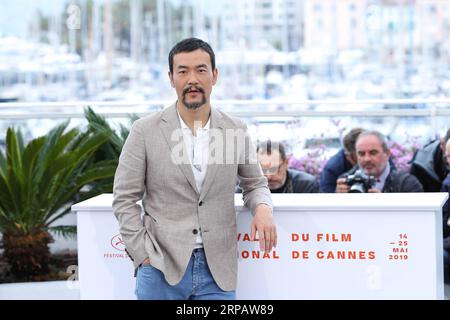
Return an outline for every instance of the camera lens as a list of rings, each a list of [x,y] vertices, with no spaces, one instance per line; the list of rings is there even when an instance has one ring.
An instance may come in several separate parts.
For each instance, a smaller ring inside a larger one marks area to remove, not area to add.
[[[356,183],[352,185],[348,192],[349,193],[363,193],[367,192],[363,184],[361,183]]]

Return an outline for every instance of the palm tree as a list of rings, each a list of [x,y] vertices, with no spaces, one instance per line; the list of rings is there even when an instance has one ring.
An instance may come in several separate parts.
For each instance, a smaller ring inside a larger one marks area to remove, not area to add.
[[[70,212],[71,205],[104,192],[93,187],[93,183],[113,177],[116,169],[116,162],[108,160],[97,162],[93,159],[93,155],[109,138],[105,132],[87,132],[81,133],[77,128],[66,130],[69,122],[67,121],[52,130],[46,135],[32,140],[25,147],[22,133],[11,128],[7,129],[6,146],[6,154],[0,151],[0,231],[3,235],[4,256],[11,267],[11,271],[17,278],[35,278],[48,272],[48,266],[50,255],[48,244],[53,242],[52,233],[67,236],[74,236],[77,227],[63,225],[55,226],[54,222]]]
[[[92,134],[102,134],[108,136],[108,140],[97,149],[93,155],[94,163],[91,165],[95,166],[95,163],[107,160],[117,167],[121,151],[126,139],[129,134],[129,128],[121,124],[120,123],[120,128],[118,133],[111,127],[104,117],[96,113],[89,106],[85,110],[85,116],[88,122],[88,132]],[[103,191],[103,193],[111,193],[113,188],[113,177],[111,178],[99,180],[93,183],[96,190]],[[131,123],[138,119],[138,116],[133,114],[129,119]]]
[[[118,161],[119,156],[124,143],[129,133],[129,128],[124,126],[125,125],[120,124],[120,128],[119,133],[116,133],[114,129],[110,126],[104,117],[96,113],[89,106],[85,110],[85,116],[88,122],[88,132],[95,133],[101,133],[106,134],[109,138],[108,142],[104,144],[96,151],[96,155],[98,155],[98,158],[109,159]],[[138,119],[138,115],[132,114],[129,119],[131,123]]]

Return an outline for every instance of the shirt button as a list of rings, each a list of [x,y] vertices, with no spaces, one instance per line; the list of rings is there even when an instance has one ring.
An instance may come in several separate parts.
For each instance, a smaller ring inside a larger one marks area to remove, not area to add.
[[[197,229],[193,229],[192,232],[195,236],[198,232],[198,230]]]
[[[199,206],[202,206],[203,205],[203,201],[200,201],[199,204]]]

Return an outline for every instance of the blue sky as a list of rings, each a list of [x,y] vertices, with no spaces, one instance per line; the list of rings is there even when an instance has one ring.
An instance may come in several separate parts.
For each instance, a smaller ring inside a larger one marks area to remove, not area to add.
[[[61,13],[68,4],[79,2],[72,0],[0,0],[0,37],[5,36],[15,36],[25,38],[28,34],[28,27],[31,21],[36,14],[38,10],[47,15]],[[175,5],[178,6],[186,2],[190,2],[194,1],[198,4],[199,2],[203,3],[204,8],[208,14],[218,14],[221,6],[217,4],[223,0],[207,1],[209,0],[165,0],[170,1]],[[103,3],[106,0],[94,0],[99,3]],[[81,4],[85,2],[85,0],[80,0]]]
[[[11,36],[26,37],[28,32],[28,26],[33,17],[36,13],[38,9],[45,14],[53,14],[64,11],[65,2],[70,2],[70,0],[0,0],[0,36]]]

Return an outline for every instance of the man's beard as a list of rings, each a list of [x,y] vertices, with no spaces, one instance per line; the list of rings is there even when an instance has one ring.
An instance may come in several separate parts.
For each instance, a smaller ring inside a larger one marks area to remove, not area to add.
[[[203,105],[207,103],[207,102],[204,90],[200,87],[195,86],[191,86],[183,90],[182,95],[182,102],[186,107],[186,108],[194,110],[197,109]],[[202,99],[200,102],[194,102],[190,103],[186,102],[186,94],[193,89],[201,93],[203,98]]]
[[[279,189],[284,186],[287,180],[287,172],[286,174],[281,181],[268,181],[268,183],[269,189],[274,190]]]
[[[280,182],[276,182],[278,183],[269,184],[269,189],[272,190],[276,190],[281,188],[282,186],[283,188],[284,183]]]

